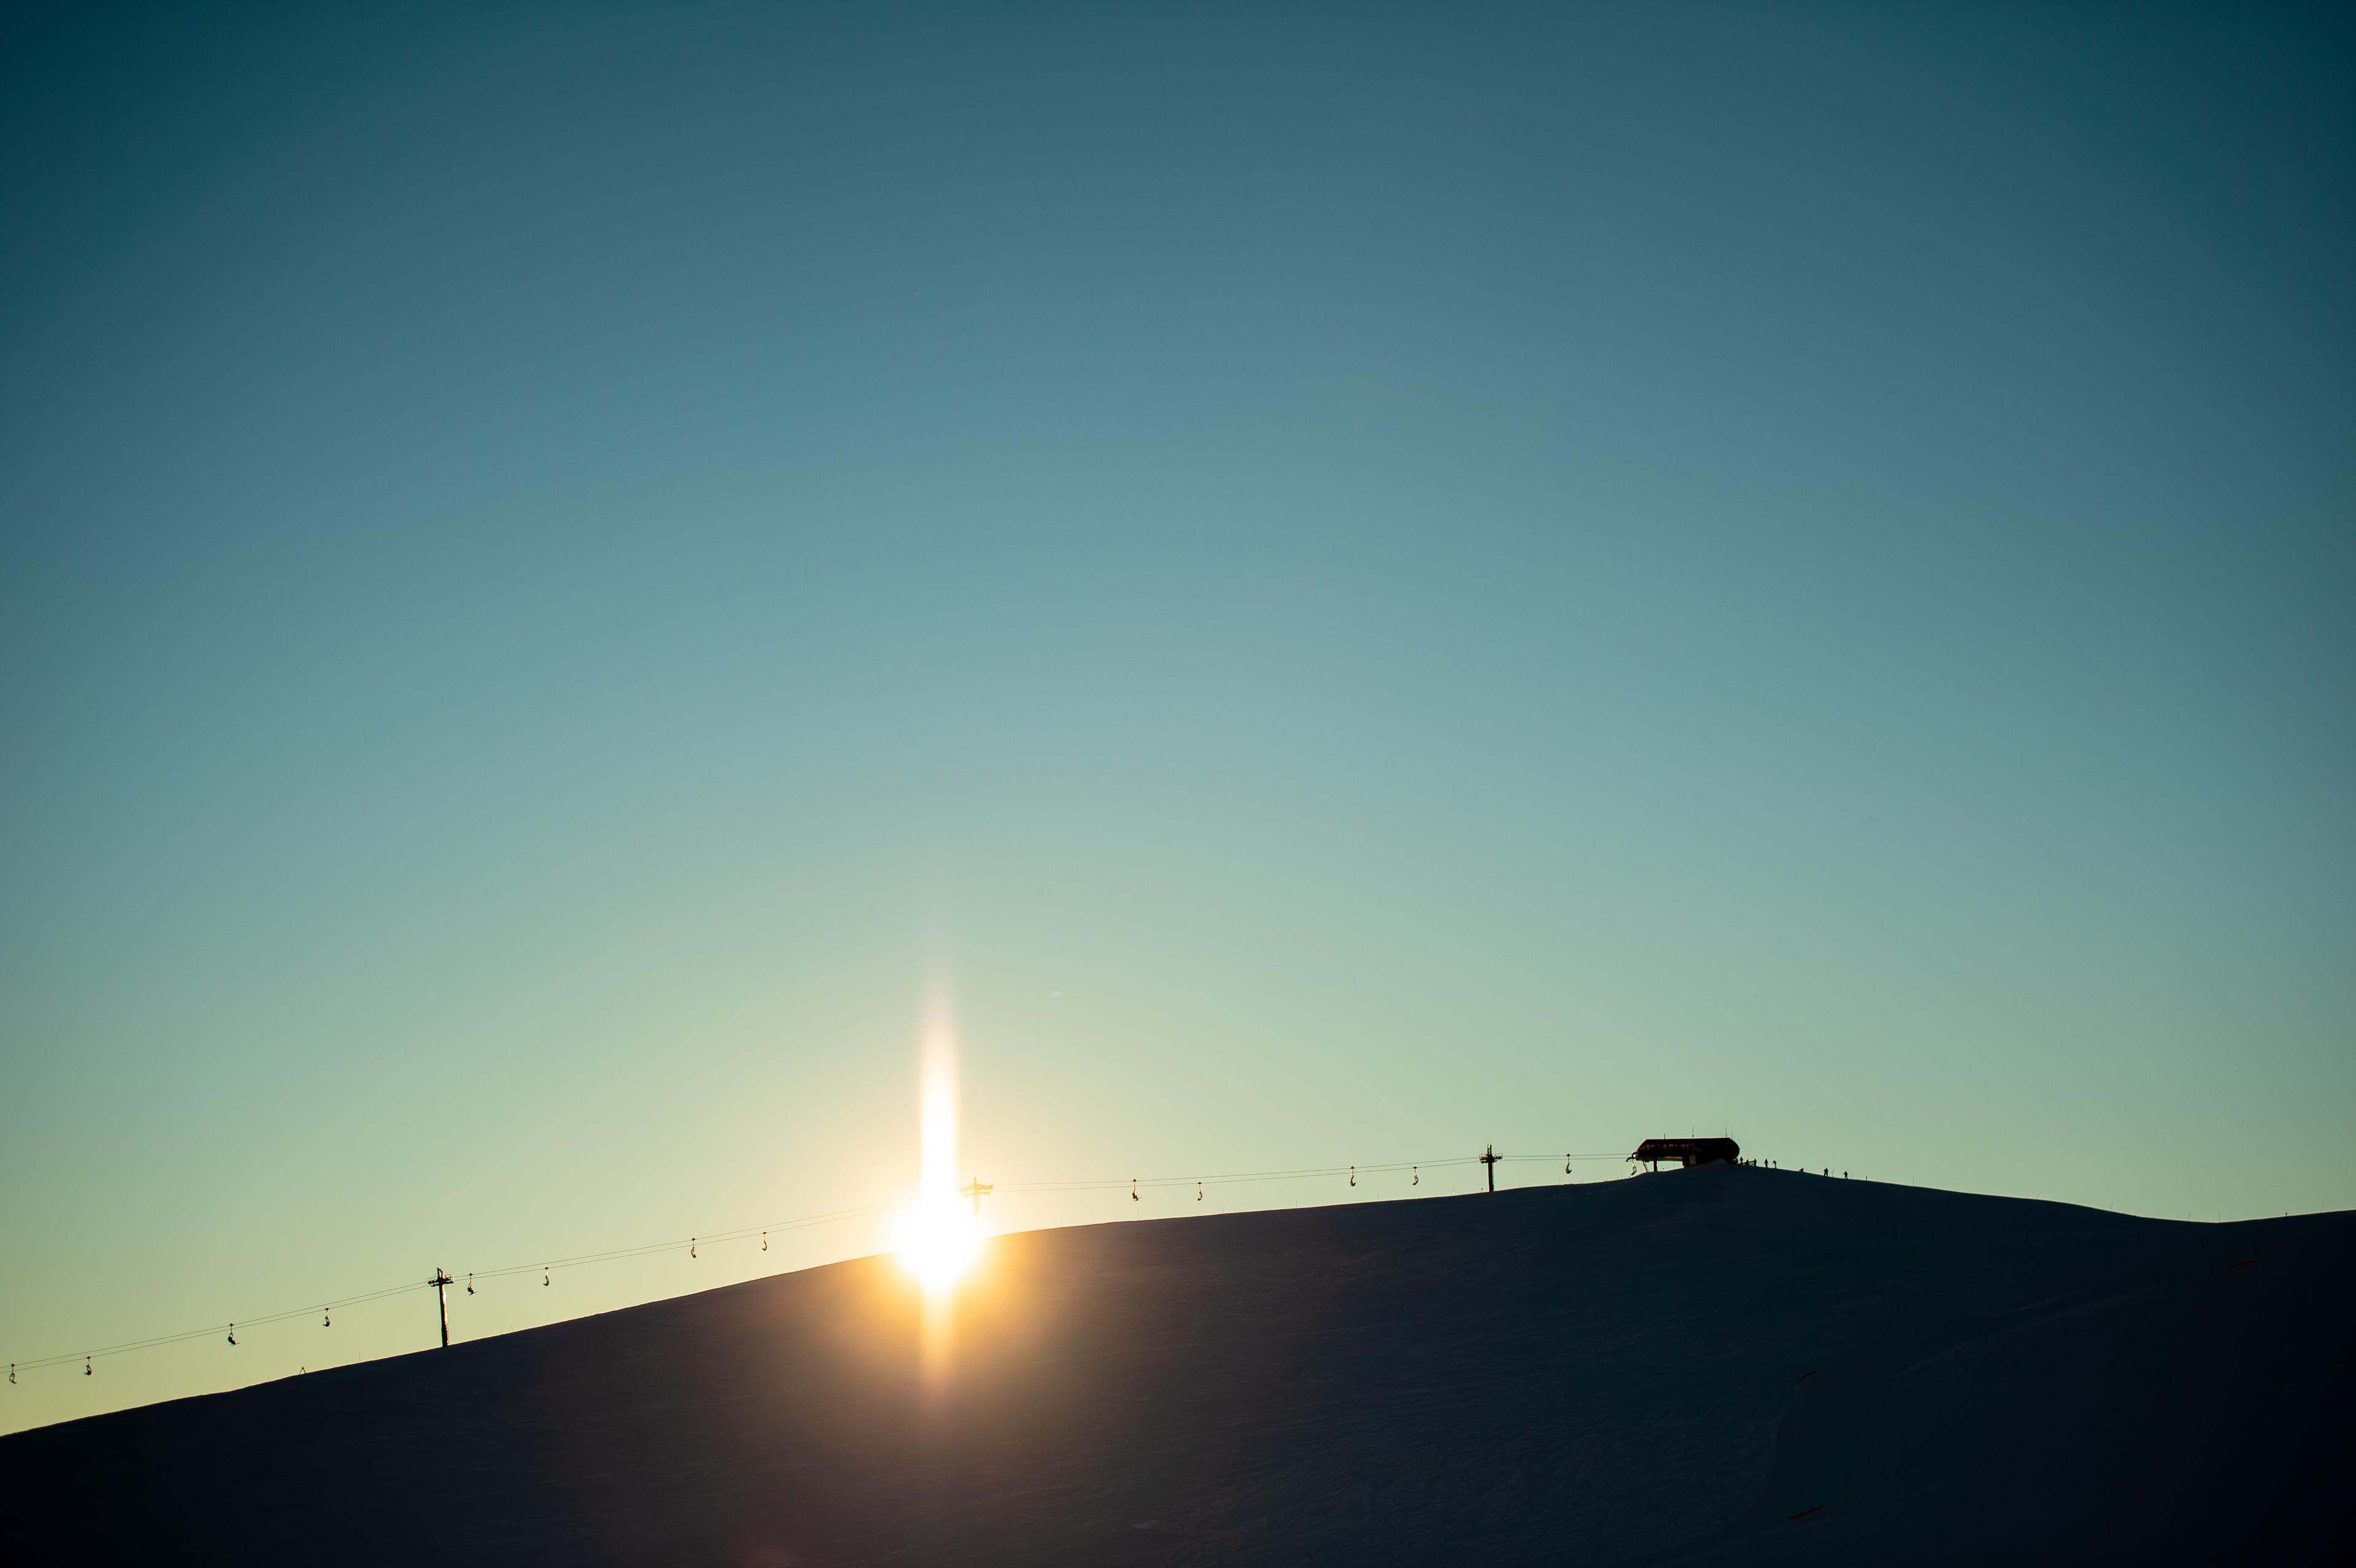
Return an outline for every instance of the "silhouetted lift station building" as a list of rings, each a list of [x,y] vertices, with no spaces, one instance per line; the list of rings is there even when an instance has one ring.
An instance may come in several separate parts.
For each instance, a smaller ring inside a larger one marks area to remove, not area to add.
[[[1681,1168],[1718,1161],[1738,1163],[1740,1155],[1739,1144],[1731,1137],[1691,1137],[1687,1138],[1650,1138],[1644,1140],[1630,1157],[1632,1163],[1644,1163],[1649,1169],[1656,1169],[1661,1163],[1675,1161]]]

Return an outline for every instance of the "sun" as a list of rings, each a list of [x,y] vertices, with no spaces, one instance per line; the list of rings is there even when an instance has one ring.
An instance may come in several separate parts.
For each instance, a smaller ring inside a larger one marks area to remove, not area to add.
[[[925,1194],[911,1204],[902,1219],[895,1235],[895,1249],[903,1262],[929,1295],[947,1293],[972,1266],[980,1252],[980,1238],[963,1205],[953,1195]]]

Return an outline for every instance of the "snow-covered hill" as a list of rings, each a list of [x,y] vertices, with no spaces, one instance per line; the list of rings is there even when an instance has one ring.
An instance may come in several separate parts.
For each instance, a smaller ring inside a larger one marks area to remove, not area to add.
[[[1722,1166],[1591,1185],[1345,1207],[1112,1224],[1000,1237],[959,1304],[945,1369],[926,1374],[916,1296],[892,1259],[851,1262],[471,1344],[0,1438],[0,1535],[10,1561],[475,1563],[1721,1563],[2354,1561],[2356,1213],[2198,1226],[2082,1209]]]

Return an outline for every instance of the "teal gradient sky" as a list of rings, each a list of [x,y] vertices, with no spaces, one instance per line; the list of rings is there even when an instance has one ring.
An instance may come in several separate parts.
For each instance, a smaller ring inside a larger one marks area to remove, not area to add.
[[[969,1166],[1010,1182],[1632,1147],[1644,1135],[1723,1129],[1784,1164],[2202,1219],[2356,1205],[2356,33],[2344,6],[1541,7],[12,8],[0,37],[0,1357],[41,1357],[397,1283],[884,1200],[914,1179],[916,1030],[930,984],[955,1000]],[[26,1378],[0,1402],[1,1429],[423,1344],[424,1301]],[[486,1332],[875,1246],[856,1224],[759,1253],[640,1262],[477,1297],[459,1331]],[[1005,1227],[1176,1211],[1175,1198],[1000,1199]],[[1226,1205],[1405,1193],[1237,1188]]]

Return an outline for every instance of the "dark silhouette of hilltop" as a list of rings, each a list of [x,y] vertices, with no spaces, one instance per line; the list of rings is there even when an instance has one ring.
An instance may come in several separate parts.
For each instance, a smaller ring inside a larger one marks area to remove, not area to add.
[[[1100,1225],[1001,1237],[958,1306],[946,1371],[924,1371],[917,1296],[892,1259],[848,1262],[531,1331],[0,1437],[0,1556],[20,1563],[1736,1563],[2351,1562],[2356,1213],[2210,1226],[1722,1165],[1605,1183],[1412,1201]]]

